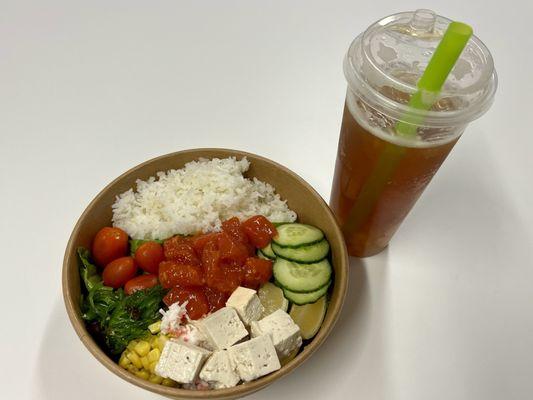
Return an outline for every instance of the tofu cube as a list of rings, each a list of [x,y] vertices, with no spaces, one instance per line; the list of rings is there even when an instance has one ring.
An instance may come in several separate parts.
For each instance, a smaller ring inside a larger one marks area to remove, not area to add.
[[[261,303],[259,298],[257,295],[255,290],[242,287],[238,287],[231,295],[227,301],[226,306],[234,308],[237,312],[239,316],[246,326],[249,326],[251,322],[259,319],[264,312],[264,308]]]
[[[199,321],[196,324],[208,339],[213,348],[219,350],[227,349],[236,343],[248,336],[248,332],[239,317],[235,309],[228,307],[224,307],[214,313]]]
[[[252,337],[267,335],[271,338],[278,355],[281,359],[286,357],[301,346],[302,340],[299,327],[286,312],[280,309],[262,319],[251,324],[251,333]]]
[[[199,372],[205,361],[210,356],[211,352],[202,348],[192,345],[184,343],[180,341],[168,340],[166,343],[155,369],[156,374],[164,378],[169,378],[179,383],[185,384],[194,382]]]
[[[209,383],[210,387],[217,389],[228,388],[236,386],[239,382],[240,378],[231,363],[227,350],[220,350],[214,352],[204,365],[199,375],[200,379]]]
[[[268,374],[281,368],[280,362],[277,355],[272,341],[268,335],[263,335],[236,345],[228,349],[230,360],[233,366],[242,380],[248,382]]]
[[[189,328],[192,335],[191,334],[193,340],[189,340],[193,344],[211,351],[215,351],[216,349],[214,345],[208,337],[200,323],[201,320],[192,320],[186,326],[193,328]]]

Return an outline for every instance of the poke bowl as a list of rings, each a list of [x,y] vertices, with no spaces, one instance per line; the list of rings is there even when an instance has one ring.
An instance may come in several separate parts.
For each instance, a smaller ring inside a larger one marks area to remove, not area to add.
[[[290,170],[264,157],[236,150],[207,148],[176,152],[150,160],[129,170],[107,185],[89,204],[74,227],[65,252],[62,275],[63,296],[69,318],[79,338],[96,359],[117,376],[141,388],[174,399],[222,399],[243,397],[263,388],[294,370],[308,359],[325,341],[339,316],[347,290],[348,274],[348,256],[343,236],[327,204],[311,186]]]

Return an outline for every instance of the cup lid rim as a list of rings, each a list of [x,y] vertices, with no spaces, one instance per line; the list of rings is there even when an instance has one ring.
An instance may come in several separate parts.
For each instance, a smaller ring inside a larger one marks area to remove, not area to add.
[[[349,87],[367,103],[394,118],[401,119],[406,113],[424,115],[424,125],[431,126],[445,126],[465,124],[480,117],[490,108],[497,88],[497,76],[490,51],[478,37],[474,36],[470,39],[469,45],[477,48],[485,56],[487,72],[479,82],[464,88],[455,88],[454,92],[445,88],[438,97],[465,97],[475,94],[473,101],[466,103],[464,107],[453,110],[425,111],[411,109],[405,104],[384,95],[364,74],[361,70],[360,63],[365,61],[365,67],[371,69],[372,73],[378,75],[381,82],[390,82],[391,86],[407,93],[413,93],[418,90],[415,84],[409,84],[388,73],[375,62],[369,52],[368,42],[369,38],[400,21],[405,21],[413,16],[415,12],[402,12],[385,17],[370,25],[368,29],[354,39],[349,48],[344,61],[344,71]],[[452,22],[448,18],[436,16],[441,24]]]

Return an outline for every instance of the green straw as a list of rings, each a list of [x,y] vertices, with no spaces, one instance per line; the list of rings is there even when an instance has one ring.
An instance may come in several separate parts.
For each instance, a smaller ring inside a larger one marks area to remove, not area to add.
[[[417,84],[418,90],[411,98],[408,104],[411,109],[428,111],[437,99],[440,91],[449,74],[456,63],[473,32],[469,25],[459,22],[451,22],[437,47],[424,72]],[[342,228],[345,234],[349,235],[363,225],[374,208],[387,184],[391,180],[395,170],[403,158],[406,151],[405,147],[387,143],[379,157],[376,165],[358,195]],[[407,112],[396,125],[396,130],[400,136],[411,138],[417,133],[417,129],[424,121],[426,113],[411,113]]]
[[[412,109],[416,109],[426,111],[430,109],[436,100],[449,74],[456,63],[472,34],[473,30],[469,25],[459,22],[451,22],[436,49],[417,85],[418,91],[413,94],[408,105]],[[417,131],[417,127],[424,121],[424,113],[407,113],[396,125],[396,130],[400,135],[409,137],[415,135]]]

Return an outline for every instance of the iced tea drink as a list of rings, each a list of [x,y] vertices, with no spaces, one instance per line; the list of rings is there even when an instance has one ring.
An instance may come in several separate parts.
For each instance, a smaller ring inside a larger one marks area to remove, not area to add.
[[[416,126],[416,135],[408,138],[399,134],[395,126],[409,110],[406,109],[410,96],[416,89],[416,82],[449,21],[425,10],[412,13],[403,13],[388,17],[372,26],[352,43],[344,64],[348,87],[341,129],[330,204],[343,231],[350,254],[359,257],[370,256],[383,250],[458,140],[468,122],[482,114],[490,106],[496,86],[496,77],[489,52],[477,38],[472,38],[452,73],[441,95],[427,114],[423,125]]]

